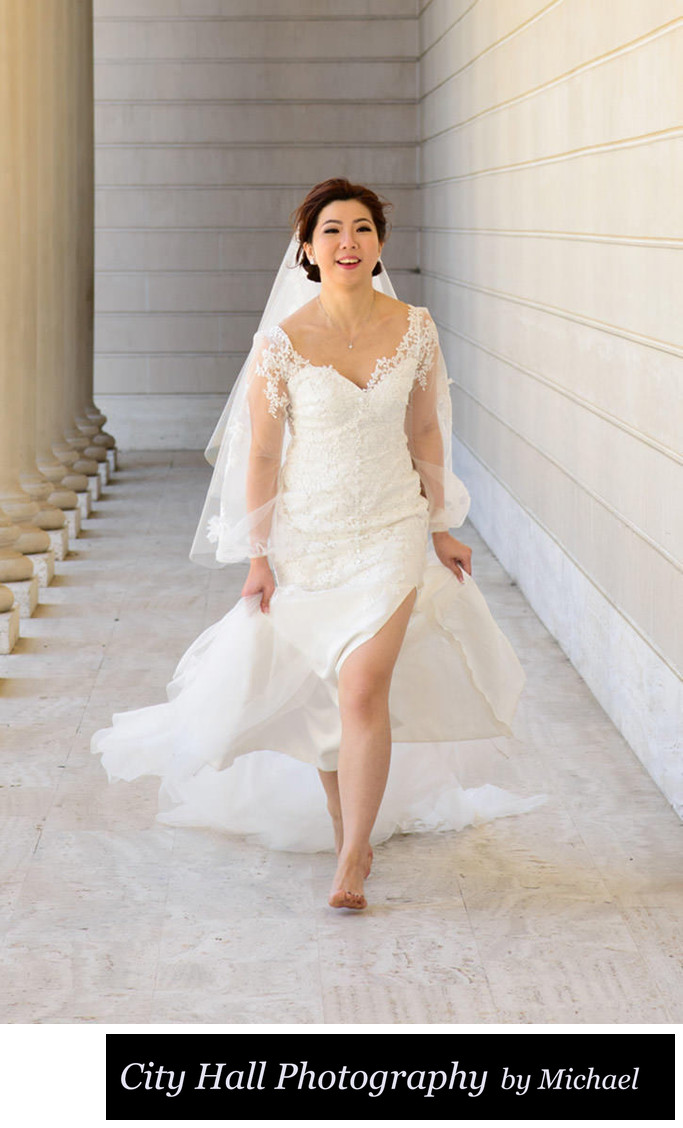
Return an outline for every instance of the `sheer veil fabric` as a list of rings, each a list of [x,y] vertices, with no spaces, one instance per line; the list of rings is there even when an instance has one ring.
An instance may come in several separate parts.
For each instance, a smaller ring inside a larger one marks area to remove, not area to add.
[[[496,624],[474,580],[466,575],[462,584],[436,558],[427,533],[460,526],[470,506],[467,491],[451,469],[451,405],[446,368],[433,321],[425,308],[409,306],[406,330],[394,356],[380,358],[366,388],[357,386],[328,365],[315,365],[296,352],[280,323],[320,291],[295,263],[297,241],[291,239],[251,348],[205,452],[214,469],[190,555],[195,562],[215,568],[267,553],[278,583],[269,614],[260,613],[258,597],[245,598],[197,638],[180,660],[163,704],[114,715],[111,727],[95,733],[91,744],[112,779],[132,779],[145,774],[161,776],[161,821],[171,825],[205,826],[252,837],[274,850],[333,849],[332,831],[316,769],[335,770],[341,733],[337,689],[339,672],[348,654],[376,633],[414,588],[417,597],[392,680],[390,706],[393,745],[390,778],[372,839],[376,843],[398,832],[458,829],[476,822],[533,809],[544,797],[525,799],[488,783],[467,790],[459,785],[455,743],[508,735],[525,676],[509,643]],[[253,421],[265,420],[273,482],[268,503],[249,509],[246,477]],[[377,289],[396,297],[385,270],[372,279]]]

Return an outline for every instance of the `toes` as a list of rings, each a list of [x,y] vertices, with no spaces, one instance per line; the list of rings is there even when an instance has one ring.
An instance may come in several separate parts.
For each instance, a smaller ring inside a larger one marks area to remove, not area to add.
[[[361,910],[367,908],[367,902],[364,896],[347,890],[339,890],[330,895],[329,902],[330,907],[339,908],[347,908],[357,910]]]

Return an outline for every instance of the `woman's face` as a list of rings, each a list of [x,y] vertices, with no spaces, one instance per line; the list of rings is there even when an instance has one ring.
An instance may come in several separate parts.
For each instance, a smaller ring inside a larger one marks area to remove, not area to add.
[[[311,242],[304,244],[307,257],[320,267],[321,281],[340,282],[345,285],[347,280],[358,281],[372,276],[372,272],[380,256],[382,245],[379,240],[377,230],[368,207],[356,200],[331,201],[318,215]]]

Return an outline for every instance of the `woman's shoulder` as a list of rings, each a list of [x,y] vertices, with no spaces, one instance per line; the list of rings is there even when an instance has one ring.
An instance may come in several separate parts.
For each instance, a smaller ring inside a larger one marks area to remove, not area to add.
[[[375,298],[377,305],[378,313],[383,316],[388,320],[394,320],[398,323],[405,322],[407,317],[409,317],[413,307],[408,303],[385,293],[381,291],[376,291]]]
[[[411,304],[385,294],[381,294],[383,305],[383,311],[386,317],[387,321],[391,320],[399,323],[418,326],[423,330],[429,331],[434,325],[429,309],[425,306]]]
[[[315,315],[317,311],[317,297],[311,300],[280,321],[278,327],[282,329],[288,336],[291,334],[295,335],[299,332],[311,326],[315,321]]]

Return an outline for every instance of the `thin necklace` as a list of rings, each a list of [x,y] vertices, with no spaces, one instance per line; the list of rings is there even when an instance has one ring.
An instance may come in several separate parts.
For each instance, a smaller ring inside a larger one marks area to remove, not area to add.
[[[373,287],[373,295],[369,313],[356,331],[353,338],[348,343],[348,349],[352,349],[354,346],[354,341],[357,337],[362,329],[368,321],[372,313],[374,308],[376,292]],[[325,309],[325,308],[319,295],[318,297],[318,301],[325,315],[332,326],[345,337],[345,332],[337,326]]]

